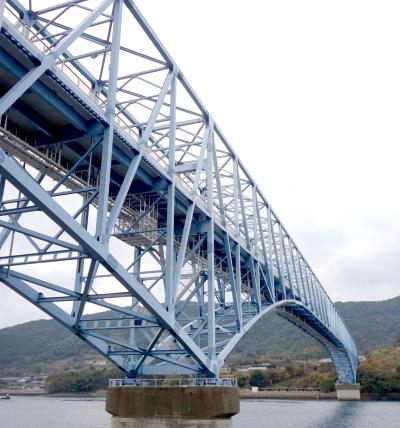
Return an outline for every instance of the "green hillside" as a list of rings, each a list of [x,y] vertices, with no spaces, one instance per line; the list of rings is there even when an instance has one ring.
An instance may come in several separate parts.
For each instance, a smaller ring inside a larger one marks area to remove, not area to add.
[[[22,373],[40,373],[47,365],[59,360],[90,353],[90,354],[95,355],[94,351],[85,343],[73,335],[65,328],[53,320],[38,320],[6,328],[0,330],[0,374],[7,369],[16,369],[15,373],[11,372],[7,374],[12,375]]]
[[[337,302],[336,306],[344,321],[351,331],[356,342],[360,354],[364,354],[385,346],[392,345],[400,335],[400,296],[395,298],[379,302]]]
[[[382,348],[372,353],[365,361],[361,363],[358,372],[358,380],[362,386],[362,392],[373,394],[400,393],[400,340],[395,346]]]
[[[0,374],[39,373],[49,365],[61,360],[78,363],[84,358],[93,358],[97,355],[88,345],[74,336],[56,322],[52,320],[39,320],[0,330]],[[249,363],[266,358],[299,359],[322,358],[326,356],[325,352],[314,340],[285,320],[275,314],[271,314],[259,321],[248,333],[237,346],[229,358],[228,363]],[[338,302],[336,306],[353,335],[357,344],[360,354],[365,354],[386,345],[391,345],[400,334],[400,296],[389,300],[378,302]]]

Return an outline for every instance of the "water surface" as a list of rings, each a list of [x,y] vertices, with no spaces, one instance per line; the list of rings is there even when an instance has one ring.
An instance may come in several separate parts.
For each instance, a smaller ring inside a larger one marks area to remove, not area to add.
[[[241,402],[241,413],[233,418],[233,428],[323,428],[400,428],[400,402],[348,402],[326,401],[274,400],[250,400]],[[13,400],[0,400],[0,428],[110,428],[110,416],[104,410],[105,404],[104,400],[60,398],[30,397],[13,397]]]

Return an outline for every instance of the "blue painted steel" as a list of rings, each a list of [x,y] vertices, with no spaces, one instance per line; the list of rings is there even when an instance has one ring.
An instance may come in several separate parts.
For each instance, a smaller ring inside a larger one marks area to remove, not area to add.
[[[238,341],[265,314],[274,310],[319,341],[332,357],[340,384],[356,382],[357,352],[353,339],[312,269],[223,134],[154,32],[131,0],[101,1],[96,8],[88,1],[57,1],[46,9],[35,8],[35,2],[6,0],[0,21],[0,91],[5,94],[0,100],[0,159],[1,189],[0,281],[64,325],[131,376],[178,373],[216,375]],[[34,276],[24,268],[35,264]]]

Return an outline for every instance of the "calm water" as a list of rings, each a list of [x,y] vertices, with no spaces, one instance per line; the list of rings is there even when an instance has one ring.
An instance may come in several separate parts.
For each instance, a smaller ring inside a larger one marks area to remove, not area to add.
[[[261,400],[259,401],[241,401],[241,413],[233,418],[233,428],[257,428],[261,427],[284,428],[400,428],[400,402],[348,402],[326,401],[297,401]],[[0,428],[110,428],[110,417],[104,410],[104,400],[93,400],[50,398],[32,398],[14,397],[11,401],[0,400]]]

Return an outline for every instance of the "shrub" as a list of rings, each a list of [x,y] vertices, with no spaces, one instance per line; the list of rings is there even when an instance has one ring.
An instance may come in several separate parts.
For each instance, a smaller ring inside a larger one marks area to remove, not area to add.
[[[322,392],[327,392],[334,391],[335,389],[335,385],[336,377],[335,373],[331,373],[321,381],[319,386]]]
[[[108,370],[104,369],[100,370],[90,369],[86,369],[86,370],[58,373],[48,376],[45,382],[45,389],[50,393],[59,393],[68,392],[72,393],[85,392],[92,392],[101,389],[106,389],[107,387],[109,378],[116,377],[120,377],[121,373],[115,369]]]
[[[249,384],[252,386],[259,387],[263,386],[264,377],[262,372],[259,370],[255,370],[250,373],[249,382]]]

